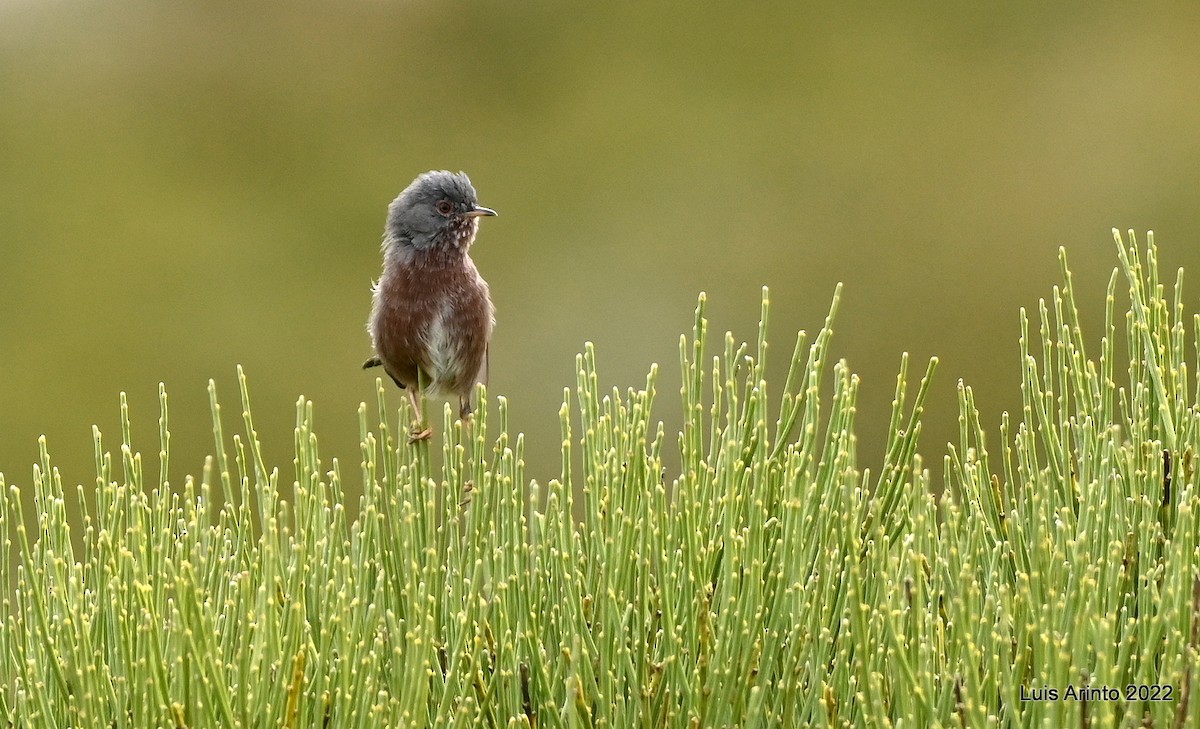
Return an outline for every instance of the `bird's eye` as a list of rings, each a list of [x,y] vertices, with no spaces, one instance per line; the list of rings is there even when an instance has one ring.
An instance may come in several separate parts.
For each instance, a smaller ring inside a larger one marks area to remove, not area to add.
[[[454,205],[448,200],[444,199],[436,202],[435,208],[438,213],[444,216],[448,216],[454,211]]]

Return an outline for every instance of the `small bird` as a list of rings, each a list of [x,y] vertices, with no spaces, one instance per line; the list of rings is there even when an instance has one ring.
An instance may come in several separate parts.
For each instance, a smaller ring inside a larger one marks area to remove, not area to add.
[[[420,423],[419,388],[424,386],[431,392],[457,395],[463,420],[473,412],[474,385],[487,379],[489,343],[494,324],[494,309],[487,286],[468,253],[477,233],[479,217],[498,215],[494,210],[478,205],[475,189],[465,172],[431,171],[419,176],[390,204],[382,243],[383,275],[373,287],[373,307],[367,326],[376,355],[364,361],[363,369],[381,365],[396,384],[407,391],[418,420],[409,437],[415,441],[429,438],[433,431]]]

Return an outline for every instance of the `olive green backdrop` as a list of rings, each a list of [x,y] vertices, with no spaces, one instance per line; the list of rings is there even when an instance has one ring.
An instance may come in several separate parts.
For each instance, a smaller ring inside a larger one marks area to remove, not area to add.
[[[93,482],[90,427],[95,422],[118,445],[117,394],[129,391],[138,449],[156,453],[157,383],[164,380],[171,395],[175,485],[212,450],[205,383],[215,377],[233,427],[238,427],[235,364],[246,367],[267,456],[289,480],[294,403],[300,394],[315,400],[324,459],[339,456],[349,476],[358,470],[356,405],[373,397],[374,376],[358,369],[370,349],[364,327],[386,205],[417,173],[432,168],[465,169],[499,218],[485,220],[473,255],[492,288],[499,315],[492,352],[492,392],[511,399],[513,427],[527,433],[529,475],[543,479],[558,474],[558,407],[584,340],[595,341],[607,384],[640,387],[651,361],[663,364],[659,416],[677,429],[677,336],[689,329],[697,291],[709,292],[713,331],[754,337],[761,285],[772,287],[776,380],[797,329],[818,329],[836,281],[847,285],[833,350],[861,375],[860,454],[865,465],[878,464],[900,353],[942,357],[921,449],[934,469],[957,430],[954,390],[959,377],[976,387],[986,424],[1019,406],[1018,307],[1034,307],[1059,279],[1057,247],[1068,247],[1093,341],[1099,337],[1104,285],[1115,261],[1109,228],[1155,229],[1167,269],[1183,265],[1199,276],[1200,11],[1188,3],[1151,11],[1124,5],[901,3],[867,5],[640,3],[599,8],[567,3],[111,3],[0,0],[0,467],[9,481],[28,486],[43,432],[69,485]]]

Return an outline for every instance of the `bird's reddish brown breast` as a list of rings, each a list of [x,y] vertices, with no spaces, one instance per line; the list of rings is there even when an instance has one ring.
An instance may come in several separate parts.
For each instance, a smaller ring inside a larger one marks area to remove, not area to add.
[[[436,389],[462,394],[470,391],[482,367],[492,326],[492,309],[487,288],[469,258],[462,254],[455,260],[437,260],[436,256],[428,256],[416,265],[388,268],[376,287],[370,328],[376,351],[388,372],[407,386],[416,386],[418,367]]]

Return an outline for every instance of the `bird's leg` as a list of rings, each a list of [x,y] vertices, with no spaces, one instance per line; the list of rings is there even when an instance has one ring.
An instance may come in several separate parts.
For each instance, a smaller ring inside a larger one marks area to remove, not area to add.
[[[423,425],[423,415],[419,399],[418,387],[414,387],[407,390],[414,414],[414,424],[409,436],[410,443],[414,443],[418,441],[428,440],[431,436],[433,431],[432,427]]]
[[[469,395],[464,397],[460,397],[460,409],[459,416],[465,432],[470,433],[473,422],[473,411],[472,396]]]

